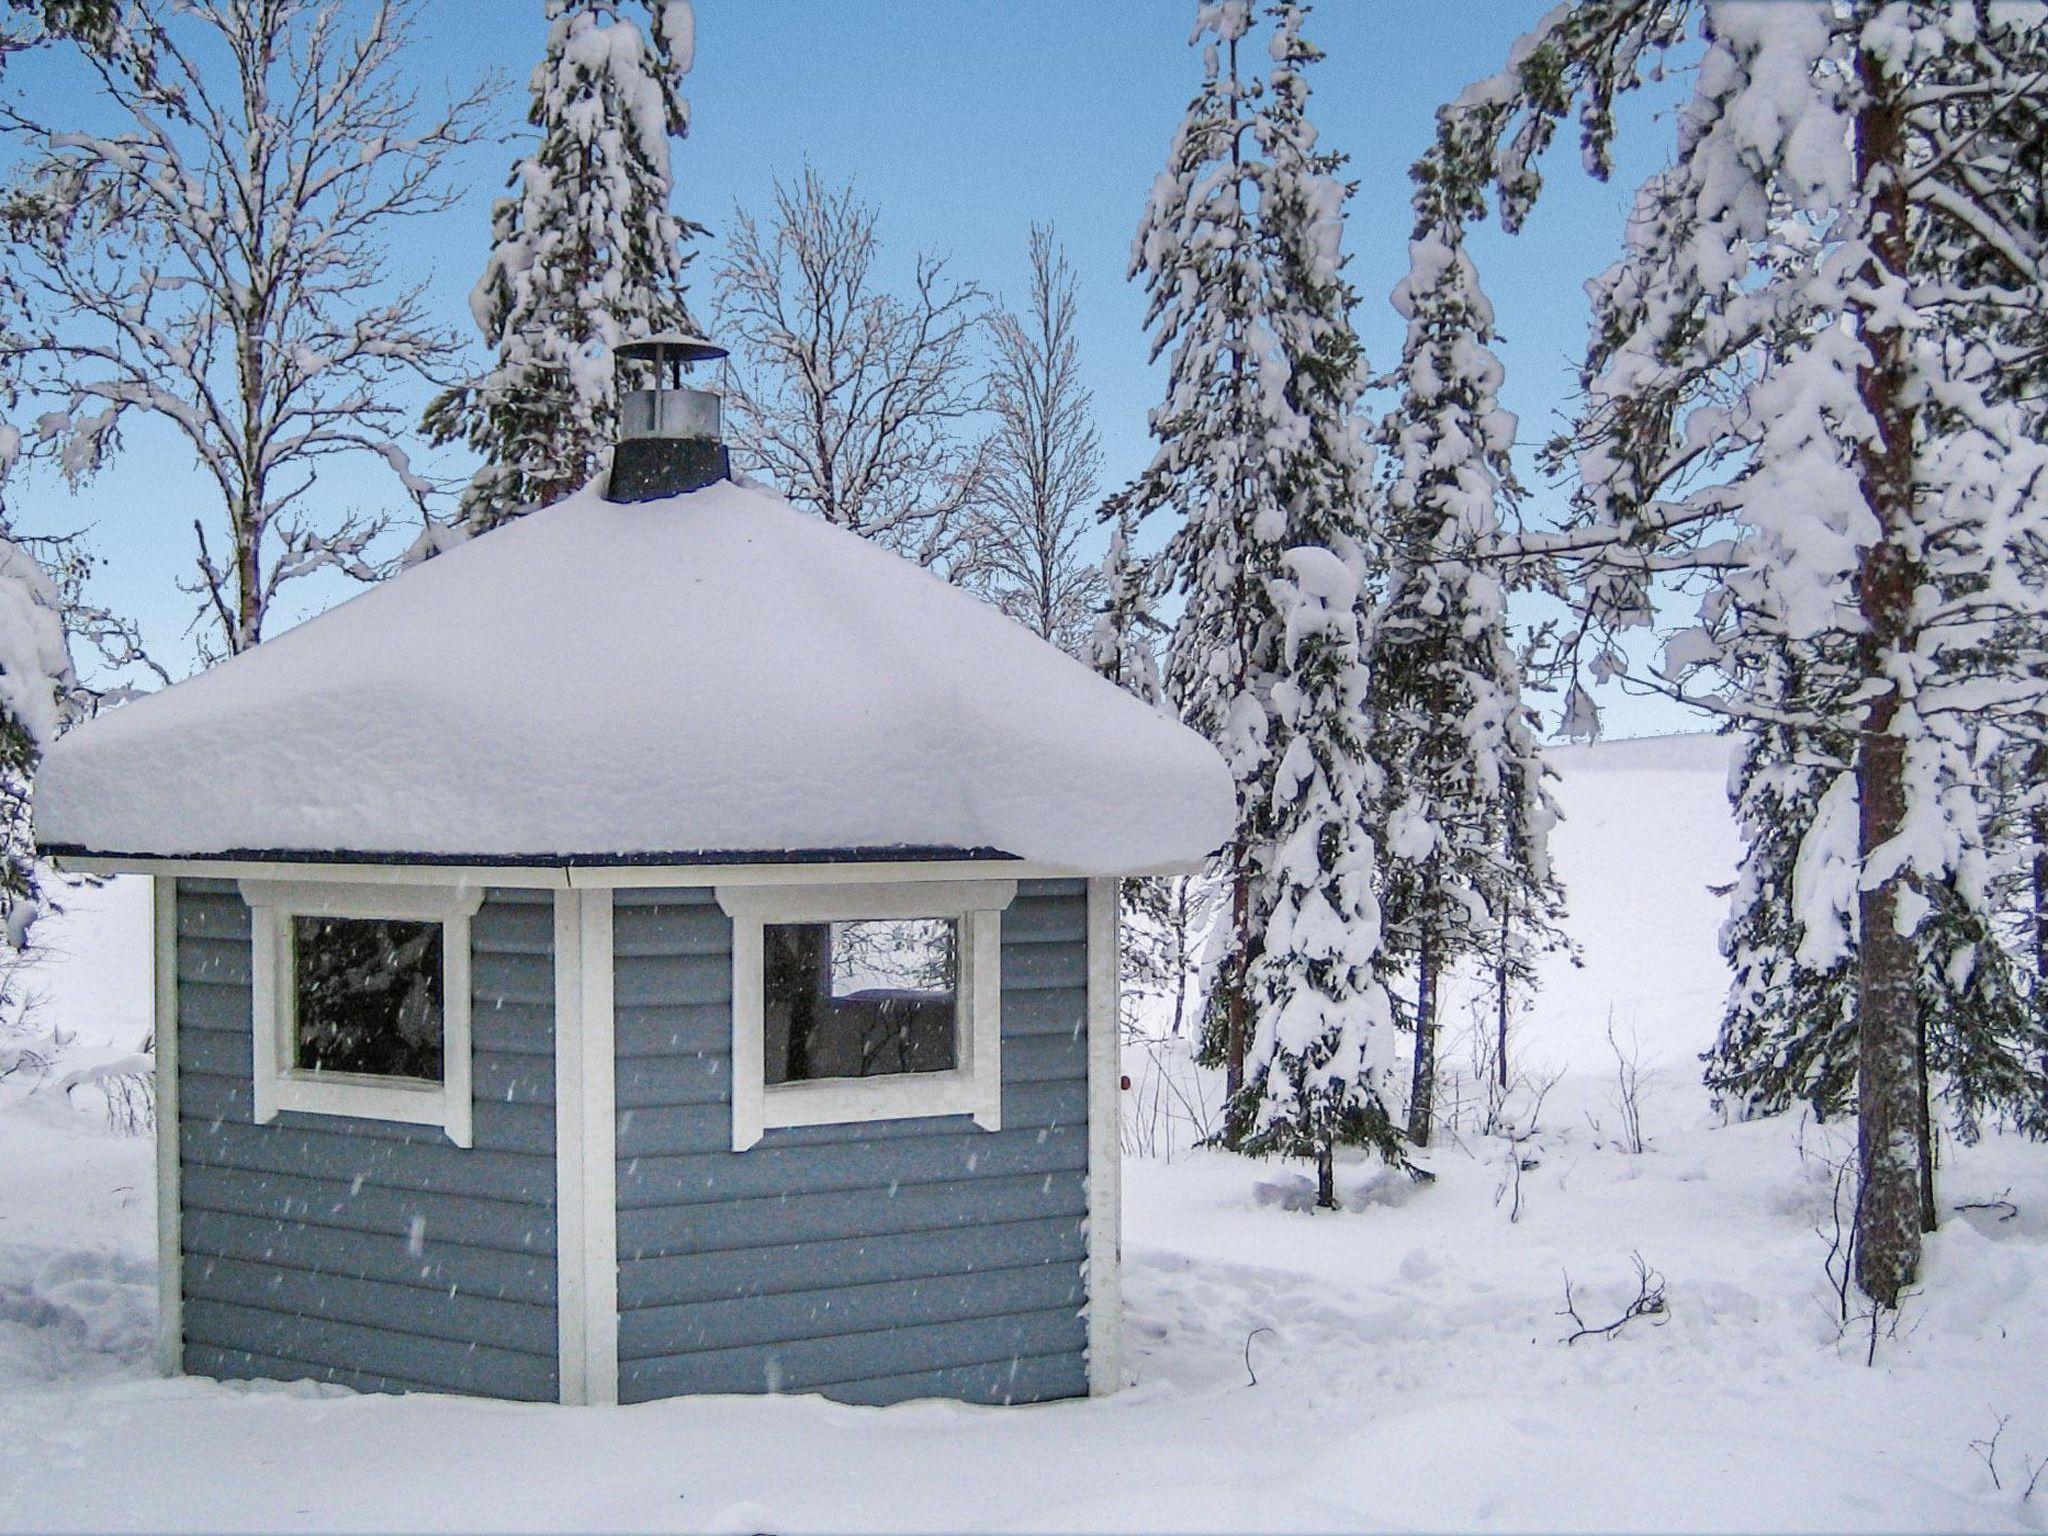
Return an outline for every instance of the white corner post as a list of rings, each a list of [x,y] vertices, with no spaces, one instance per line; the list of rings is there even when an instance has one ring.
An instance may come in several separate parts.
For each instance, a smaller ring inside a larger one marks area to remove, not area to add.
[[[617,1400],[617,1273],[612,908],[612,891],[567,889],[555,892],[555,992],[558,1329],[561,1402],[568,1404],[614,1404]]]
[[[177,901],[175,877],[152,877],[153,937],[153,1041],[157,1158],[156,1203],[159,1311],[155,1355],[158,1373],[171,1377],[182,1373],[184,1351],[183,1316],[177,991]]]
[[[1089,1123],[1088,1152],[1088,1367],[1090,1395],[1105,1396],[1122,1388],[1120,1115],[1121,1095],[1119,880],[1091,879],[1087,886],[1087,971]]]

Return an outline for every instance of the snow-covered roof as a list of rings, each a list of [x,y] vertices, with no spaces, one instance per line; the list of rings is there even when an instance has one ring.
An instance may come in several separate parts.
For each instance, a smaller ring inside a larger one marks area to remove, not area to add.
[[[724,483],[675,499],[614,506],[588,490],[436,558],[198,677],[111,711],[64,736],[49,750],[35,788],[35,829],[45,849],[120,857],[424,857],[446,862],[598,863],[998,852],[1077,873],[1108,874],[1195,861],[1224,841],[1234,820],[1231,781],[1213,748],[976,599],[863,539],[804,515],[767,493]]]

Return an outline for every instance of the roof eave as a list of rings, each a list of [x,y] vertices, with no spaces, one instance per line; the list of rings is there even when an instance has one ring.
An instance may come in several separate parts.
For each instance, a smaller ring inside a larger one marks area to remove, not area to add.
[[[75,844],[45,843],[38,851],[66,872],[94,875],[132,874],[192,878],[356,881],[373,883],[498,885],[554,889],[712,884],[722,882],[821,883],[962,878],[1061,879],[1100,877],[1102,873],[1026,859],[1002,850],[917,846],[791,850],[742,850],[560,855],[478,855],[350,851],[235,849],[204,853],[166,854],[98,850]],[[1120,877],[1193,874],[1207,864],[1205,858],[1169,861],[1115,872]]]

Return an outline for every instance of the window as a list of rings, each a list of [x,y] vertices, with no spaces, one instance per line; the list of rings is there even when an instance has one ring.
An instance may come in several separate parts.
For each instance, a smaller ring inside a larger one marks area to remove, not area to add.
[[[913,918],[805,924],[767,924],[763,931],[764,1076],[767,1084],[951,1070],[957,1068],[957,919]]]
[[[439,1083],[443,1078],[444,1030],[444,926],[434,922],[311,916],[292,917],[294,1048],[293,1068],[304,1071],[347,1073]]]
[[[1000,1126],[1000,913],[1015,897],[1014,881],[936,881],[811,887],[720,886],[716,896],[734,920],[733,1148],[743,1151],[774,1127],[962,1114],[991,1130]]]
[[[469,925],[483,892],[394,885],[244,881],[240,889],[252,912],[255,1120],[266,1124],[284,1110],[442,1126],[457,1146],[471,1143]]]

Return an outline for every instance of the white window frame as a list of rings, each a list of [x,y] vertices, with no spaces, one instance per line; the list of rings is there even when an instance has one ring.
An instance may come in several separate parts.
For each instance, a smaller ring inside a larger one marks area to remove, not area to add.
[[[733,920],[732,1150],[742,1152],[758,1143],[767,1129],[969,1114],[977,1125],[992,1132],[1001,1128],[1001,914],[1016,897],[1016,881],[933,881],[815,885],[720,885],[714,888],[719,904]],[[953,919],[959,926],[956,990],[956,1065],[952,1070],[769,1085],[765,1080],[763,930],[766,925],[915,918]]]
[[[434,887],[359,883],[243,880],[239,890],[252,915],[253,1089],[255,1123],[273,1123],[281,1112],[292,1111],[440,1127],[456,1146],[472,1146],[472,1105],[470,921],[485,896],[481,886]],[[443,1075],[440,1083],[296,1068],[296,1000],[293,920],[301,916],[439,922],[443,941]]]

